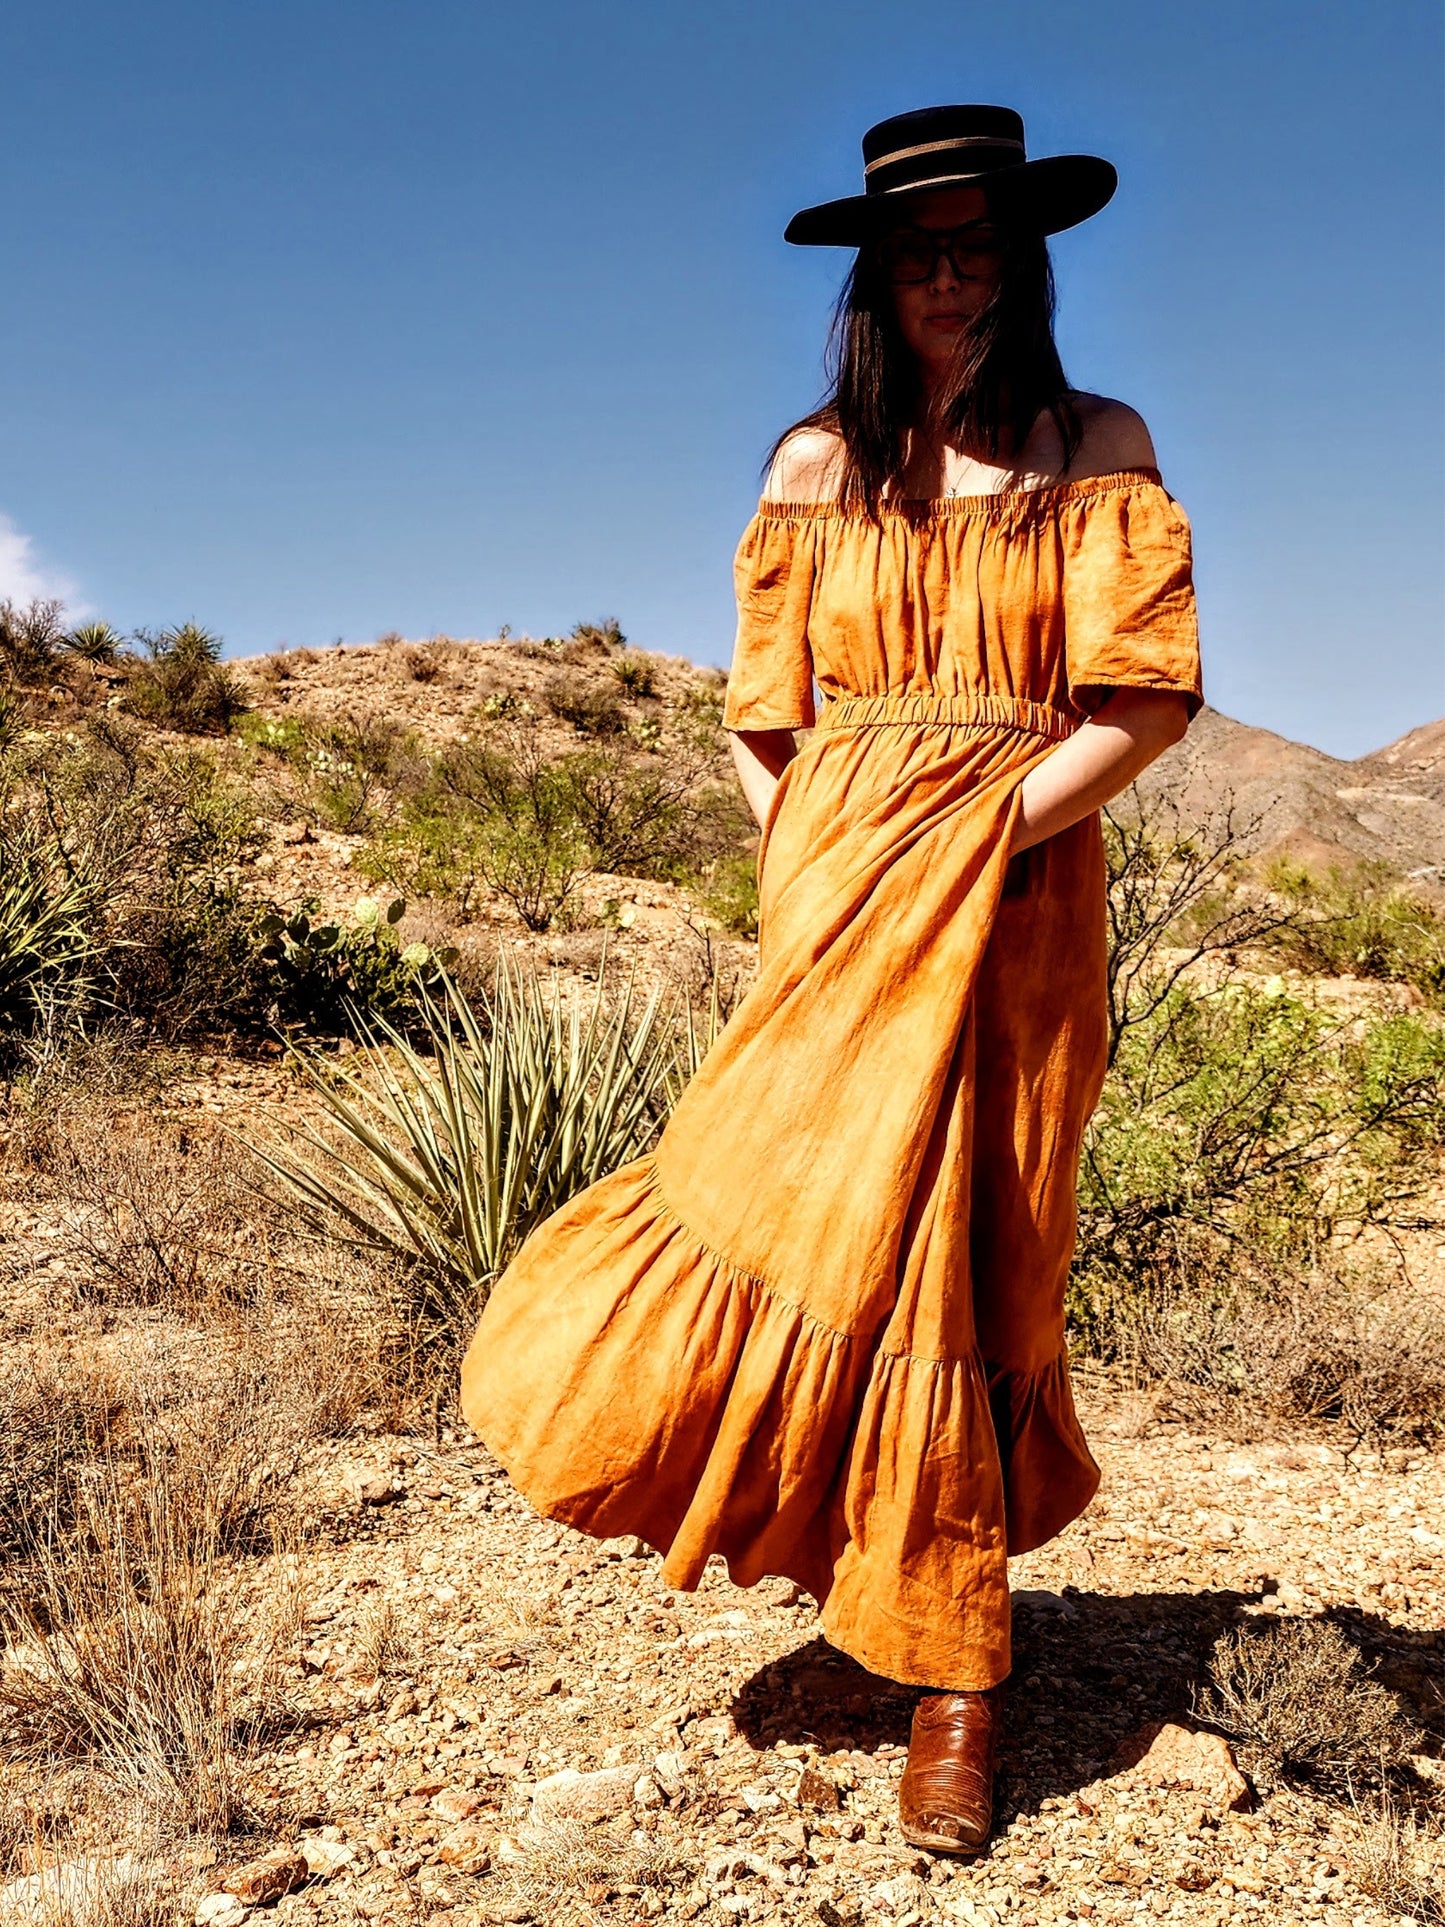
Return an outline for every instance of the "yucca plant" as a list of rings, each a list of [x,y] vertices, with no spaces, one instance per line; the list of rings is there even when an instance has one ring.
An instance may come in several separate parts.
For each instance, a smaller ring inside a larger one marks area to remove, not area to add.
[[[87,965],[95,954],[94,919],[98,885],[83,867],[65,861],[58,850],[47,848],[35,833],[0,834],[0,1034],[26,1027],[40,1008],[60,990],[76,994],[83,988]]]
[[[80,625],[59,638],[57,646],[64,652],[95,667],[116,663],[122,642],[121,636],[105,621],[97,620]]]
[[[401,1263],[414,1284],[410,1310],[423,1338],[454,1344],[465,1336],[493,1281],[533,1227],[587,1185],[649,1148],[700,1051],[694,1025],[681,1035],[658,992],[639,1006],[632,981],[614,1001],[598,985],[586,1007],[567,1007],[519,965],[501,960],[490,991],[473,1005],[449,977],[419,999],[425,1035],[420,1041],[387,1021],[358,1021],[359,1065],[354,1070],[310,1049],[294,1050],[294,1060],[324,1106],[330,1133],[301,1126],[253,1146],[312,1229]]]

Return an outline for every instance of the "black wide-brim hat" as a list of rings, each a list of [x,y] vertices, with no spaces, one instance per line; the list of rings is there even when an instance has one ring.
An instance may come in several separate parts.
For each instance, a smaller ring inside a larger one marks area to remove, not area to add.
[[[787,224],[784,239],[799,245],[859,246],[900,216],[900,197],[927,189],[967,185],[983,186],[996,219],[1045,235],[1071,228],[1099,211],[1114,194],[1118,178],[1114,165],[1096,156],[1076,154],[1027,159],[1022,116],[1005,106],[954,105],[922,109],[894,116],[870,128],[862,139],[865,192],[802,210]]]

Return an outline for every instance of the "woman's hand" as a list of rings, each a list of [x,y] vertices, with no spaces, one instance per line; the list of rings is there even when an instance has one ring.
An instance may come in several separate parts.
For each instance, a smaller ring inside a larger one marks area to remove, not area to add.
[[[1185,732],[1189,718],[1187,698],[1171,691],[1119,688],[1102,703],[1093,716],[1026,775],[1020,788],[1020,805],[1009,854],[1020,852],[1071,826],[1113,798]]]
[[[781,773],[797,752],[793,732],[786,730],[730,732],[730,749],[747,802],[761,829],[767,818]]]

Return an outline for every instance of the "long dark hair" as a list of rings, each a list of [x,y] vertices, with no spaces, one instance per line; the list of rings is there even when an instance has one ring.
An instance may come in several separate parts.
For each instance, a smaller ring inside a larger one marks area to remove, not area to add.
[[[1082,441],[1082,431],[1053,335],[1057,288],[1045,237],[1001,223],[1002,254],[997,289],[959,340],[950,377],[921,421],[922,394],[913,359],[897,326],[892,290],[872,244],[862,247],[843,285],[833,315],[825,362],[829,393],[819,408],[784,431],[769,453],[769,466],[789,436],[801,429],[822,428],[843,440],[842,505],[876,518],[884,494],[901,490],[906,429],[917,426],[981,459],[998,459],[1007,437],[1011,452],[1020,448],[1042,409],[1048,409],[1060,431],[1066,472]]]

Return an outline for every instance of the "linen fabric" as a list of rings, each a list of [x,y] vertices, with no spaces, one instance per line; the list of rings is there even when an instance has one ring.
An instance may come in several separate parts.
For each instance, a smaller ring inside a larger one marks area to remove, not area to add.
[[[1106,1063],[1105,879],[1097,814],[1008,861],[1021,779],[1116,686],[1169,689],[1201,702],[1189,523],[1151,468],[1039,490],[886,505],[876,522],[828,503],[762,502],[737,550],[738,631],[723,720],[729,729],[811,729],[780,781],[761,836],[759,974],[648,1154],[591,1186],[534,1231],[493,1291],[463,1365],[462,1410],[538,1511],[597,1535],[636,1534],[665,1554],[666,1582],[689,1590],[718,1553],[739,1585],[786,1574],[817,1598],[827,1639],[881,1676],[941,1690],[985,1690],[1009,1672],[1008,1557],[1042,1544],[1085,1508],[1100,1476],[1075,1417],[1065,1358],[1063,1296],[1074,1240],[1076,1163]]]

